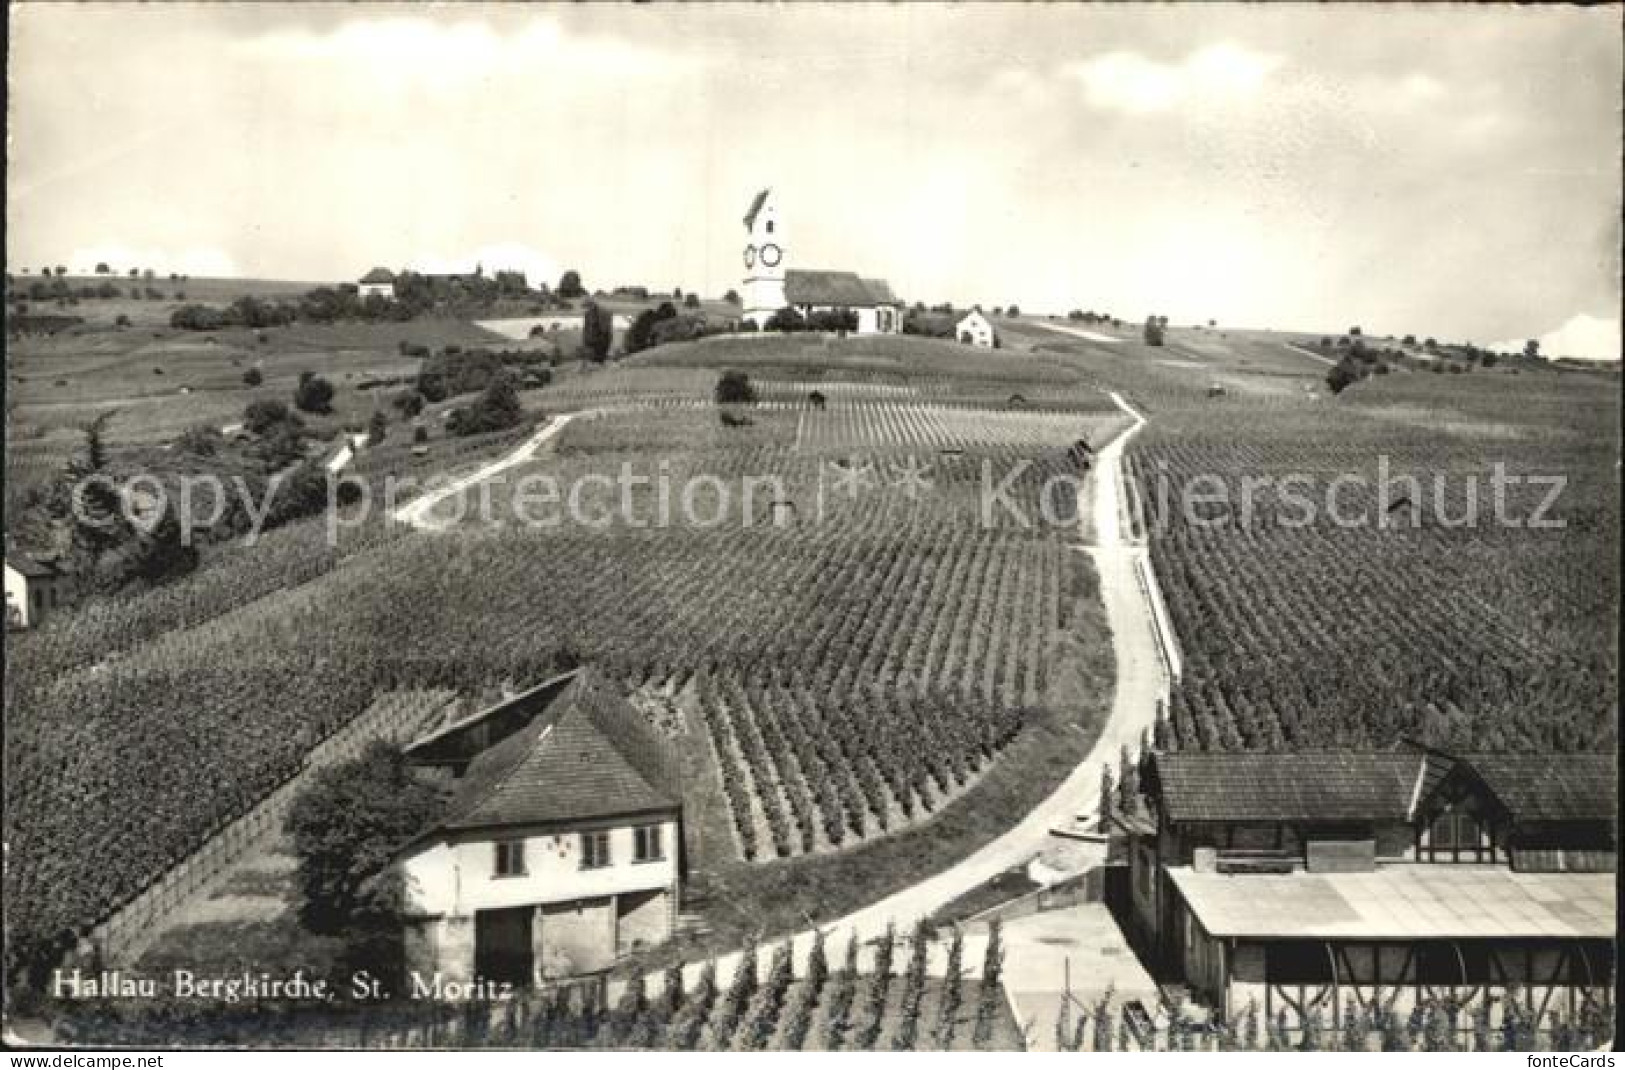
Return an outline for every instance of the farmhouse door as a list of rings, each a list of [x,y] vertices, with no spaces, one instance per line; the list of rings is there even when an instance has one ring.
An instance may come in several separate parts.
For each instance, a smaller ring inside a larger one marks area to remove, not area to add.
[[[477,911],[475,918],[475,973],[482,979],[529,985],[533,978],[532,922],[534,910],[533,906],[507,909]]]

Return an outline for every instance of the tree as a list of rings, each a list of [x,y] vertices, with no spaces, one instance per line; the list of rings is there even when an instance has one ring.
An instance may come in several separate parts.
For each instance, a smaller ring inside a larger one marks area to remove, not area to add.
[[[303,411],[313,413],[330,413],[334,390],[332,384],[324,378],[308,371],[301,374],[294,396],[295,407]]]
[[[61,265],[57,265],[54,270],[55,276],[59,278],[64,277],[67,273],[67,268]]]
[[[249,387],[257,387],[262,384],[264,378],[262,373],[257,367],[252,367],[243,372],[242,381]]]
[[[611,314],[595,302],[589,301],[585,306],[583,322],[583,347],[591,360],[602,363],[607,357],[613,340],[613,320]]]
[[[981,982],[973,1025],[972,1042],[978,1050],[986,1050],[993,1040],[993,1026],[1002,1000],[1000,985],[1004,955],[1001,936],[1002,928],[999,918],[994,918],[989,924],[987,944],[985,949]]]
[[[1166,317],[1153,316],[1148,317],[1143,329],[1143,336],[1145,344],[1152,346],[1164,346],[1165,329],[1167,321]]]
[[[439,792],[414,777],[399,747],[375,741],[358,758],[321,770],[294,800],[284,823],[298,859],[298,881],[301,898],[300,912],[305,923],[318,932],[343,932],[357,919],[375,911],[392,912],[394,890],[368,879],[377,875],[398,848],[420,832],[441,813],[444,801]]]
[[[1361,327],[1357,325],[1350,327],[1347,333],[1352,337],[1358,337],[1362,336],[1363,332]]]
[[[769,331],[792,332],[804,330],[806,326],[805,319],[792,307],[786,306],[774,312],[766,322],[764,329]]]
[[[698,309],[700,306],[700,300],[697,294],[690,292],[684,299],[684,307],[690,309]]]
[[[625,353],[630,354],[638,352],[657,344],[654,339],[656,328],[664,321],[676,318],[678,314],[674,306],[669,302],[662,302],[656,309],[640,312],[627,331],[625,341]]]
[[[296,414],[292,413],[284,402],[274,399],[263,399],[251,402],[244,410],[244,425],[247,430],[257,435],[267,434],[274,427],[280,425],[289,425],[298,426],[300,422]]]
[[[368,445],[377,445],[385,440],[387,433],[388,419],[382,411],[375,411],[370,418],[367,439]]]
[[[572,300],[585,296],[586,292],[579,274],[576,270],[572,269],[564,272],[560,279],[555,291],[559,297]]]
[[[139,277],[139,269],[132,267],[128,272],[128,278],[135,279]]]
[[[1540,341],[1535,339],[1529,339],[1525,344],[1523,351],[1523,355],[1529,359],[1540,359]]]
[[[111,270],[109,266],[106,262],[99,262],[94,269],[96,275],[107,275],[111,273]]]
[[[1019,306],[1013,304],[1008,307],[1005,313],[1007,317],[1012,318],[1020,317],[1021,313]]]
[[[741,304],[740,297],[736,290],[730,289],[723,295],[723,300],[728,303],[736,306]]]
[[[754,404],[757,396],[748,376],[744,372],[730,369],[721,373],[714,388],[714,396],[717,404]]]

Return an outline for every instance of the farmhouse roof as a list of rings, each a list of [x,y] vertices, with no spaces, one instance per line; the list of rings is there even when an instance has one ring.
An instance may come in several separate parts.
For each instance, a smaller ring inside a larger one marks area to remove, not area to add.
[[[395,281],[394,273],[383,267],[374,267],[359,280],[363,284],[372,284],[391,283]]]
[[[900,303],[886,280],[866,277],[861,279],[862,283],[877,304],[896,304]]]
[[[1421,755],[1401,752],[1279,753],[1157,753],[1151,775],[1170,821],[1404,821],[1422,769]]]
[[[677,808],[681,798],[671,749],[624,698],[613,692],[590,671],[583,670],[531,724],[475,757],[461,779],[440,827],[455,830],[561,822]]]
[[[769,188],[764,188],[756,194],[744,218],[744,224],[747,230],[752,229],[758,214],[764,205],[771,192]]]
[[[854,272],[805,269],[791,269],[786,272],[785,293],[787,304],[853,308],[897,303],[889,287],[883,280],[864,280]]]
[[[990,325],[980,310],[972,309],[957,320],[955,324],[956,328],[964,325],[968,322],[974,320],[979,321],[986,325]]]

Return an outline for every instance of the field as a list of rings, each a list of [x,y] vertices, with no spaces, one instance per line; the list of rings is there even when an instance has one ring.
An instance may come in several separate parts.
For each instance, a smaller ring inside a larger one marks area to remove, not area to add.
[[[7,882],[21,948],[40,952],[106,913],[281,778],[316,740],[356,715],[383,689],[434,683],[474,696],[499,683],[523,686],[578,658],[602,665],[676,733],[692,821],[695,902],[708,906],[719,940],[751,927],[786,932],[809,910],[830,917],[958,857],[1014,822],[1080,759],[1110,694],[1110,659],[1088,559],[1061,549],[1076,533],[1075,482],[1058,482],[1059,523],[1026,526],[1004,512],[978,523],[982,466],[1018,467],[1008,493],[1031,512],[1044,479],[1079,474],[1064,450],[1081,433],[1100,440],[1122,422],[1110,405],[1049,361],[1012,356],[1014,386],[998,386],[961,355],[888,340],[879,354],[852,343],[829,354],[827,380],[865,384],[865,365],[884,359],[892,379],[930,399],[917,407],[886,391],[834,390],[823,412],[770,402],[728,428],[706,399],[717,372],[752,352],[733,340],[688,347],[678,367],[648,361],[575,376],[526,394],[526,406],[555,412],[610,398],[639,407],[577,420],[527,473],[570,480],[630,463],[729,482],[747,475],[781,476],[793,514],[762,498],[755,519],[655,527],[485,523],[476,517],[439,536],[364,523],[330,551],[315,521],[229,555],[182,582],[124,602],[89,606],[17,642],[7,659],[7,814],[15,830]],[[911,454],[932,467],[923,493],[878,478]],[[364,452],[356,471],[376,477],[410,463],[404,452]],[[1044,409],[996,411],[1000,391],[1050,392]],[[852,493],[835,487],[843,465],[872,464],[878,477]],[[488,488],[503,516],[512,483]]]
[[[1305,378],[1318,381],[1325,368],[1257,332],[1225,347],[1196,348],[1192,331],[1173,332],[1170,347],[1037,341],[1038,350],[1067,355],[1080,371],[1125,392],[1149,410],[1150,425],[1130,452],[1145,528],[1185,659],[1173,706],[1174,739],[1180,746],[1229,749],[1384,747],[1406,737],[1461,750],[1613,749],[1618,686],[1613,624],[1617,610],[1619,401],[1612,382],[1596,373],[1482,371],[1448,377],[1402,371],[1358,384],[1340,396],[1241,388],[1208,398],[1208,382],[1274,361],[1301,359]],[[1201,354],[1202,365],[1185,369],[1160,362],[1165,351]],[[1497,470],[1505,481],[1497,520]],[[1548,507],[1553,477],[1565,482]]]

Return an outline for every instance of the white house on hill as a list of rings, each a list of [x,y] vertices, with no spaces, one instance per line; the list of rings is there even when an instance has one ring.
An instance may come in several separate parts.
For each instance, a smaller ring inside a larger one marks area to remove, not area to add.
[[[375,267],[358,281],[359,298],[364,299],[374,296],[392,300],[395,296],[395,275],[384,267]]]
[[[577,670],[433,733],[407,748],[408,760],[451,780],[454,795],[442,820],[397,855],[396,864],[405,882],[407,964],[424,975],[438,970],[446,979],[483,979],[524,984],[607,969],[620,955],[668,940],[676,918],[682,872],[682,804],[674,755],[663,739],[633,707],[586,670]]]
[[[992,349],[995,343],[994,328],[981,312],[973,310],[959,320],[954,326],[954,338],[963,343]]]
[[[857,334],[902,333],[903,307],[885,280],[863,278],[852,272],[788,268],[784,229],[771,190],[765,188],[756,195],[744,219],[748,242],[743,253],[746,272],[741,297],[744,318],[763,328],[774,313],[789,305],[805,316],[817,312],[851,311],[857,315]]]

